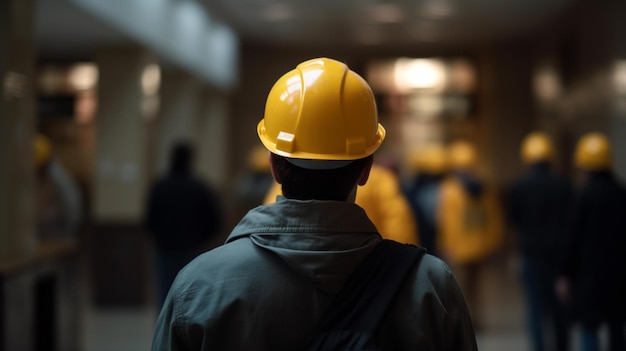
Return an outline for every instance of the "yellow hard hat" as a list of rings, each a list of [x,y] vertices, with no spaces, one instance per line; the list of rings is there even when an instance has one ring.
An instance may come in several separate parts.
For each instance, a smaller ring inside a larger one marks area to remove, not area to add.
[[[51,156],[52,146],[50,142],[47,137],[41,134],[37,134],[35,138],[34,145],[34,162],[36,167],[38,168],[42,166],[47,163]]]
[[[264,146],[273,153],[293,159],[318,160],[354,160],[371,155],[381,144],[385,136],[385,129],[379,124],[374,96],[367,82],[343,63],[329,58],[317,58],[300,63],[295,69],[285,74],[275,83],[268,96],[265,109],[264,119],[258,124],[257,131]]]
[[[578,141],[574,157],[575,159],[576,166],[582,169],[590,171],[599,171],[611,169],[611,161],[612,155],[610,142],[603,134],[595,132],[584,134]]]
[[[524,138],[521,149],[521,158],[524,163],[529,164],[541,161],[551,161],[554,155],[554,150],[552,141],[546,133],[537,131],[531,133]]]
[[[447,157],[445,149],[439,145],[430,145],[417,148],[411,154],[409,162],[411,168],[416,171],[434,174],[440,174],[445,172],[447,167]]]
[[[466,141],[456,141],[449,145],[448,152],[448,156],[449,164],[452,169],[469,169],[474,167],[476,162],[476,158],[477,158],[475,149],[473,145]]]

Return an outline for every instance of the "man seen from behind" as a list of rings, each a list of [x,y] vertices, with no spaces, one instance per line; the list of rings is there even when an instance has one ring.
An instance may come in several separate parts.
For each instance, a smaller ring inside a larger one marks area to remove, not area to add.
[[[257,207],[248,212],[230,234],[225,244],[201,255],[181,270],[172,286],[157,322],[152,350],[302,350],[333,300],[354,271],[383,239],[362,208],[354,203],[357,187],[366,184],[373,161],[373,154],[385,138],[385,130],[379,123],[373,94],[366,81],[341,62],[324,57],[303,62],[278,80],[269,93],[264,116],[257,129],[261,141],[268,150],[273,174],[283,193],[274,204]],[[409,272],[375,333],[377,347],[388,350],[477,350],[470,317],[459,287],[448,266],[436,257],[425,254]]]

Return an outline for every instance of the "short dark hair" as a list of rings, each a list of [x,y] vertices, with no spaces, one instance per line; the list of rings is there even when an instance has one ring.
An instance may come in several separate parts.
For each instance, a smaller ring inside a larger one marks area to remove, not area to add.
[[[272,160],[275,171],[282,184],[282,191],[284,196],[291,199],[304,200],[328,200],[345,201],[353,188],[356,184],[363,168],[366,166],[371,155],[357,160],[341,168],[328,170],[315,170],[302,168],[291,163],[284,157],[271,153]]]

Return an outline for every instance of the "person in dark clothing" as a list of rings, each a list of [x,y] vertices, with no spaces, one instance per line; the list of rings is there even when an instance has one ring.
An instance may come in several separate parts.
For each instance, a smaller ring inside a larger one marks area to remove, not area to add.
[[[610,350],[626,350],[626,338],[624,329],[626,324],[626,256],[623,251],[626,246],[626,190],[614,177],[611,170],[611,147],[607,138],[599,133],[590,133],[580,137],[575,154],[575,163],[585,174],[586,178],[576,196],[571,225],[570,235],[565,247],[562,270],[563,275],[558,281],[556,287],[560,297],[571,305],[573,316],[581,325],[581,345],[583,351],[599,350],[598,328],[603,324],[608,325]]]
[[[179,142],[173,149],[171,155],[171,163],[168,175],[156,182],[152,187],[149,194],[146,217],[146,226],[153,238],[156,250],[156,267],[159,307],[165,299],[171,284],[179,271],[183,267],[195,257],[207,249],[209,240],[219,232],[221,225],[221,212],[217,196],[209,186],[192,175],[193,150],[187,142]]]
[[[522,263],[521,274],[527,305],[527,321],[533,349],[537,351],[550,350],[569,350],[569,327],[563,304],[559,302],[553,288],[558,272],[558,255],[555,254],[564,240],[564,228],[567,222],[568,209],[572,196],[572,189],[568,180],[555,174],[551,169],[554,150],[552,143],[548,135],[542,132],[533,132],[524,139],[521,150],[521,157],[528,169],[527,173],[518,179],[511,187],[508,202],[508,220],[517,235],[520,254]],[[548,325],[552,326],[554,346],[547,348],[545,334]]]
[[[484,277],[485,271],[490,261],[502,249],[503,235],[503,222],[502,205],[496,190],[478,172],[479,156],[473,144],[464,140],[457,140],[448,145],[447,158],[449,173],[446,179],[442,182],[438,213],[438,252],[451,267],[460,284],[471,312],[474,328],[481,329],[486,321],[480,291],[481,281]]]
[[[403,188],[405,194],[416,218],[421,246],[427,249],[430,254],[437,255],[437,220],[441,189],[441,184],[445,175],[446,165],[446,159],[445,148],[438,146],[428,146],[416,150],[409,161],[410,166],[414,173],[410,178]]]

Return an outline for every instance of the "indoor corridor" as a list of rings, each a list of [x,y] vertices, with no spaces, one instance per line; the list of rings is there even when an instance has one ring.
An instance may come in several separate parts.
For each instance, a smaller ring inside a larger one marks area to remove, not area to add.
[[[272,181],[266,148],[261,149],[261,166],[250,155],[261,146],[257,132],[266,114],[273,115],[267,95],[279,78],[305,60],[324,61],[328,58],[343,62],[369,85],[376,118],[386,131],[385,141],[376,152],[375,161],[395,177],[380,193],[398,195],[424,180],[438,185],[406,200],[425,206],[402,220],[402,230],[428,222],[414,218],[439,213],[439,183],[451,179],[465,187],[463,194],[501,200],[502,221],[492,221],[486,203],[446,222],[503,222],[496,235],[505,242],[503,253],[492,242],[475,245],[490,258],[478,285],[482,316],[477,338],[480,351],[531,351],[526,329],[524,297],[519,276],[523,247],[511,244],[520,237],[508,214],[513,185],[533,167],[524,160],[519,149],[527,135],[540,130],[553,141],[550,168],[580,190],[589,173],[576,160],[577,141],[591,133],[607,139],[602,175],[608,170],[620,184],[626,184],[626,5],[625,0],[344,0],[313,1],[257,0],[0,0],[0,311],[0,351],[149,351],[158,309],[154,267],[162,262],[158,254],[184,246],[193,251],[222,242],[247,211],[261,204]],[[173,151],[182,141],[195,151],[184,170],[214,190],[212,205],[192,213],[212,224],[198,231],[206,242],[188,244],[180,225],[149,225],[149,218],[170,219],[191,200],[164,201],[175,206],[150,217],[151,193],[158,182],[174,173]],[[448,166],[448,148],[462,142],[473,150],[466,169]],[[428,150],[447,150],[439,162],[414,164]],[[537,203],[562,210],[567,207],[540,200],[524,213],[545,213]],[[545,252],[557,258],[567,245],[560,238]],[[571,329],[572,351],[580,351],[580,331]],[[421,236],[433,242],[442,225],[432,220],[432,235]],[[158,243],[156,232],[167,232],[168,245]],[[377,198],[375,202],[394,216],[399,214]],[[606,347],[609,333],[601,328],[600,341]],[[611,240],[601,240],[608,248],[621,248]],[[597,298],[614,310],[613,300]],[[600,232],[623,234],[625,228]],[[425,232],[408,232],[414,240]],[[338,144],[352,146],[351,137]],[[321,72],[306,76],[317,81]]]

